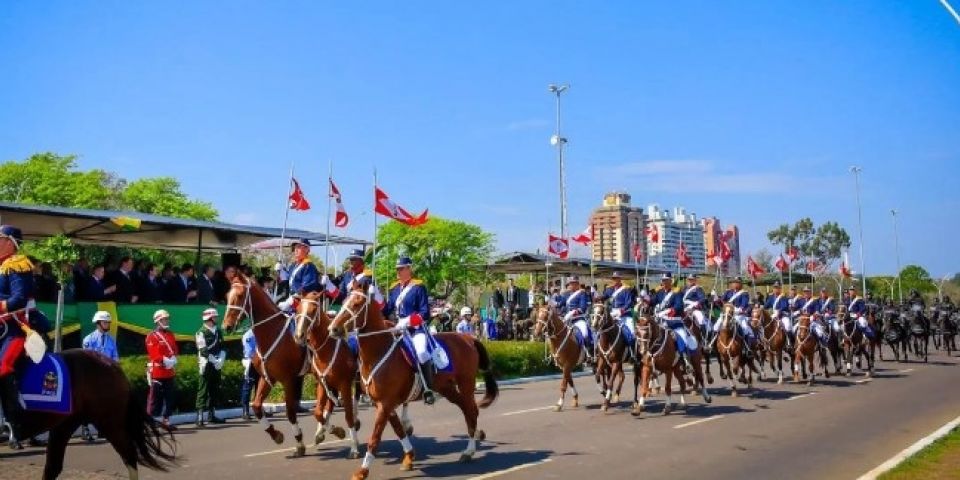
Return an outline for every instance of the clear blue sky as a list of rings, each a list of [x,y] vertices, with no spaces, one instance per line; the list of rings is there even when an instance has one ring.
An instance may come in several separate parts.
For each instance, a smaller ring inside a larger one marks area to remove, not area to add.
[[[557,230],[557,168],[549,140],[555,110],[547,83],[570,82],[564,105],[569,165],[570,230],[579,231],[607,189],[626,189],[638,204],[683,205],[700,215],[741,226],[745,253],[766,245],[765,231],[803,216],[841,222],[856,240],[856,211],[851,164],[862,164],[867,273],[894,271],[891,207],[899,208],[903,263],[920,262],[936,275],[960,271],[960,192],[960,27],[935,0],[896,2],[823,0],[796,2],[485,2],[3,2],[0,16],[0,160],[15,160],[39,151],[79,154],[82,168],[105,168],[128,178],[169,174],[180,179],[189,194],[214,202],[225,221],[280,225],[290,162],[317,211],[292,215],[292,225],[323,230],[327,162],[331,159],[353,221],[346,234],[371,238],[372,169],[379,169],[382,186],[411,211],[429,207],[434,214],[476,222],[497,235],[499,250],[542,248],[547,230]]]

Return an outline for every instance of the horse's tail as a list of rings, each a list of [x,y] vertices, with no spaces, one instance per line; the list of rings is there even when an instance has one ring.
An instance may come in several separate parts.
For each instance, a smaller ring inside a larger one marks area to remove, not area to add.
[[[495,378],[491,362],[487,351],[483,344],[478,340],[474,339],[473,342],[479,357],[478,367],[483,373],[485,391],[485,395],[477,405],[481,408],[486,408],[493,404],[499,395],[499,388]]]
[[[171,432],[164,434],[160,429],[158,422],[148,415],[143,407],[143,402],[138,401],[132,391],[127,407],[125,427],[130,436],[134,447],[136,451],[137,463],[151,469],[161,471],[167,471],[169,467],[176,463],[176,443]]]

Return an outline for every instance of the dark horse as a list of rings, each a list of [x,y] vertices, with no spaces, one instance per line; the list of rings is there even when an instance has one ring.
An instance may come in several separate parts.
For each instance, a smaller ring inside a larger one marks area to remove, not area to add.
[[[840,326],[841,343],[843,348],[845,368],[845,373],[848,377],[852,375],[853,358],[856,357],[856,363],[858,368],[862,368],[862,358],[865,357],[867,362],[866,376],[870,377],[873,373],[874,364],[873,351],[869,348],[870,342],[858,324],[856,319],[849,315],[845,306],[841,306],[838,310],[837,316],[837,320]]]
[[[909,337],[900,311],[889,306],[882,311],[883,336],[884,340],[894,353],[895,361],[901,362],[900,354],[903,353],[903,361],[908,363],[908,345]],[[881,360],[882,358],[882,349],[881,351]]]
[[[940,303],[934,311],[934,318],[938,331],[939,339],[935,338],[935,343],[939,344],[937,347],[946,351],[948,356],[952,356],[952,352],[957,350],[956,339],[958,331],[958,326],[956,322],[957,313],[953,312]]]
[[[928,352],[930,336],[930,327],[929,322],[923,314],[921,305],[913,304],[909,309],[907,315],[909,319],[909,331],[910,339],[909,343],[914,354],[918,359],[922,357],[924,362],[928,362]]]
[[[165,472],[174,463],[176,444],[172,434],[161,432],[159,424],[144,411],[143,402],[134,395],[129,381],[118,364],[98,353],[81,350],[67,350],[61,354],[69,374],[72,387],[72,413],[67,415],[30,411],[22,412],[22,438],[29,438],[44,432],[49,432],[43,480],[56,479],[62,471],[66,447],[72,435],[81,425],[92,424],[121,457],[131,479],[138,479],[138,465]]]

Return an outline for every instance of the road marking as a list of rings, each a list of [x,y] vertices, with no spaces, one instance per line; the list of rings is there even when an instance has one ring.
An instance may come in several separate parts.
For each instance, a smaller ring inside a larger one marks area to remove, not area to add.
[[[791,397],[785,400],[789,401],[814,395],[817,393],[815,392],[810,392],[808,393],[799,395]]]
[[[872,480],[895,467],[900,463],[916,453],[947,434],[960,425],[960,417],[957,417],[929,435],[923,438],[872,470],[859,477],[858,480]]]
[[[483,480],[493,478],[510,473],[531,467],[551,462],[551,458],[546,458],[538,461],[519,465],[506,469],[472,477],[468,480]]]
[[[672,428],[676,429],[680,429],[699,424],[707,422],[721,418],[722,418],[726,415],[721,414],[705,418],[677,425]]]
[[[289,447],[287,448],[279,449],[267,451],[248,454],[245,454],[244,457],[248,458],[269,455],[279,453],[290,453],[295,449]],[[329,441],[321,443],[321,445],[329,445],[346,442],[349,440],[347,439]]]
[[[899,370],[899,373],[909,373],[914,371],[913,367],[908,369],[905,369]]]
[[[509,416],[538,411],[547,410],[555,407],[551,404],[550,406],[540,407],[522,410],[515,411],[504,413],[500,416]]]
[[[872,379],[868,378],[867,379],[863,379],[855,381],[856,384],[861,384],[866,383],[872,381]]]

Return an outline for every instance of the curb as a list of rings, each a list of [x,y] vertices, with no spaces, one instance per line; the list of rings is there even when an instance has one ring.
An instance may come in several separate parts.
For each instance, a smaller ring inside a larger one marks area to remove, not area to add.
[[[918,441],[870,471],[859,477],[858,480],[872,480],[895,467],[907,459],[934,442],[945,436],[960,425],[960,417],[957,417],[927,436]]]

